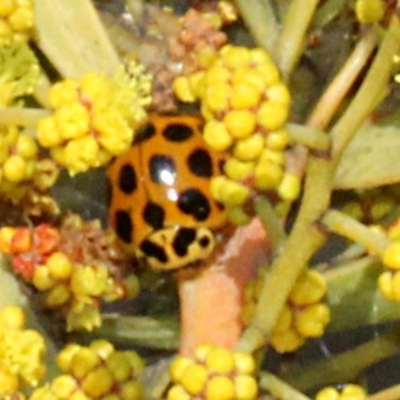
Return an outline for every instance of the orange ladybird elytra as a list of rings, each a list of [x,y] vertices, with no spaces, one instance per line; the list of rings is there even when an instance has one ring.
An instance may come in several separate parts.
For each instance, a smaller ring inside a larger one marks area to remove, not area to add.
[[[223,207],[212,198],[210,191],[210,179],[220,173],[223,161],[221,157],[207,147],[201,134],[203,123],[202,118],[194,115],[172,115],[152,114],[144,125],[139,128],[132,146],[127,153],[115,159],[107,170],[111,188],[109,210],[110,222],[121,241],[130,253],[145,260],[153,269],[176,269],[208,257],[213,251],[215,244],[215,233],[225,225],[226,217]]]

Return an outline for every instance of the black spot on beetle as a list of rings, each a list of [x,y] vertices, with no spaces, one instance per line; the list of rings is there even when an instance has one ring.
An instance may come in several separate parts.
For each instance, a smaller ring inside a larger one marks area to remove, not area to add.
[[[151,122],[145,124],[138,128],[137,132],[135,133],[134,138],[132,145],[136,145],[145,141],[149,139],[155,135],[156,133],[156,127]]]
[[[162,133],[165,138],[169,141],[176,142],[181,142],[186,140],[192,136],[193,135],[193,131],[191,127],[184,124],[176,123],[172,123],[168,125],[167,125],[163,131]]]
[[[204,177],[208,178],[212,176],[213,170],[212,160],[208,152],[208,151],[201,149],[197,149],[192,152],[189,156],[187,161],[190,171],[195,175],[200,177]]]
[[[175,252],[178,256],[185,256],[188,252],[188,247],[192,244],[196,237],[196,232],[194,229],[188,228],[180,228],[177,232],[172,245]]]
[[[130,243],[132,242],[133,234],[133,224],[130,216],[128,212],[123,210],[119,210],[115,212],[115,230],[118,236],[122,241],[126,243]]]
[[[210,244],[210,238],[208,236],[204,236],[200,238],[198,242],[199,242],[200,246],[203,248],[207,248]]]
[[[160,229],[163,227],[164,223],[165,213],[163,208],[155,203],[149,201],[146,205],[143,212],[143,217],[146,222],[156,230]]]
[[[165,155],[156,155],[151,157],[149,164],[150,175],[153,182],[169,186],[173,185],[176,177],[176,168],[175,163],[172,157]]]
[[[186,214],[192,215],[197,221],[202,221],[206,220],[210,213],[210,205],[207,199],[198,189],[191,188],[184,191],[179,197],[178,202],[178,206],[180,210]]]
[[[168,259],[164,249],[160,246],[154,243],[149,240],[145,240],[141,243],[140,247],[141,251],[148,257],[152,257],[156,259],[160,262],[163,263],[167,263]]]
[[[137,187],[137,179],[135,171],[133,167],[129,164],[124,164],[126,165],[123,165],[119,172],[118,179],[118,185],[119,187],[124,193],[129,195],[135,191]]]

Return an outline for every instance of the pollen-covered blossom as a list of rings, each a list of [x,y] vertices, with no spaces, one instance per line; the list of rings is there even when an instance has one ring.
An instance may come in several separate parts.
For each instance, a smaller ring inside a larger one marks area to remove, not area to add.
[[[52,115],[40,119],[38,126],[38,140],[41,146],[50,149],[52,157],[60,164],[66,167],[71,175],[84,172],[91,168],[105,165],[111,158],[126,152],[133,140],[135,125],[146,116],[145,108],[150,102],[151,79],[149,75],[145,74],[142,66],[131,62],[125,69],[121,69],[112,80],[107,77],[95,72],[91,72],[78,79],[67,79],[53,85],[49,92],[49,102],[53,109]]]
[[[314,270],[306,270],[298,279],[289,296],[287,303],[283,308],[278,318],[278,320],[271,334],[270,342],[276,351],[283,353],[295,351],[304,344],[307,338],[313,338],[322,336],[330,319],[330,310],[323,300],[327,292],[327,285],[322,275]],[[245,324],[249,324],[251,322],[260,293],[262,278],[267,271],[261,270],[260,278],[249,283],[248,287],[245,292],[245,305],[242,317]]]
[[[192,73],[182,75],[176,78],[174,84],[176,95],[183,101],[192,102],[199,100],[201,111],[206,121],[203,133],[207,144],[217,151],[228,151],[230,155],[224,167],[224,175],[213,179],[211,186],[214,197],[227,206],[229,216],[234,222],[243,223],[249,221],[242,209],[253,190],[262,191],[276,191],[282,200],[291,201],[298,196],[300,188],[300,178],[286,172],[286,156],[285,151],[289,144],[289,135],[285,125],[288,118],[291,99],[290,92],[281,79],[279,72],[268,53],[261,49],[253,49],[227,44],[218,51],[207,52],[203,49],[198,55],[199,69]]]
[[[102,231],[99,221],[83,222],[81,218],[72,214],[64,219],[61,229],[47,224],[41,224],[34,228],[24,227],[4,227],[0,229],[0,250],[11,257],[11,264],[15,273],[20,276],[28,283],[34,286],[41,294],[43,306],[48,309],[61,310],[60,316],[65,317],[68,330],[84,329],[89,331],[101,325],[100,300],[113,301],[129,295],[133,296],[137,294],[138,288],[138,283],[134,274],[124,282],[117,274],[118,268],[124,260],[115,246],[114,235],[109,231]]]
[[[138,400],[142,399],[143,388],[140,379],[145,364],[135,351],[117,351],[110,342],[103,340],[96,340],[86,347],[73,343],[68,345],[58,354],[57,363],[62,373],[54,378],[50,383],[36,389],[31,396],[29,400],[65,399],[88,400],[93,399],[128,400]]]
[[[45,373],[45,367],[43,361],[45,350],[45,342],[40,333],[34,330],[25,328],[25,317],[21,308],[14,306],[7,306],[0,311],[0,397],[2,398],[15,393],[22,385],[36,386]]]
[[[252,400],[257,398],[258,389],[256,380],[254,376],[255,370],[255,362],[253,358],[250,354],[243,352],[237,352],[207,344],[199,346],[196,350],[194,358],[179,356],[170,364],[170,375],[174,384],[169,390],[167,396],[167,400],[188,400],[201,398],[207,400],[238,400],[243,399]]]
[[[15,44],[21,44],[26,42],[31,37],[33,25],[33,9],[34,7],[33,0],[2,0],[0,3],[0,46],[9,46]]]
[[[367,398],[368,394],[366,390],[362,386],[355,384],[348,383],[337,387],[329,386],[322,389],[315,395],[315,400],[362,400]]]

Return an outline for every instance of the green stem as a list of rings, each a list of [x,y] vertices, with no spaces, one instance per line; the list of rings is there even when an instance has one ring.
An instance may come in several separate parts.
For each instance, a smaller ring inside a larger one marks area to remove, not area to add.
[[[327,25],[337,17],[341,12],[344,6],[348,4],[348,0],[327,0],[316,12],[312,22],[313,27],[320,29]]]
[[[51,83],[49,79],[46,74],[42,71],[40,76],[38,85],[35,89],[34,96],[38,103],[45,108],[50,108],[50,104],[48,100],[48,92],[51,86]]]
[[[308,148],[321,151],[328,151],[330,146],[330,141],[327,135],[324,131],[307,126],[298,124],[289,123],[287,126],[290,135],[291,141],[305,146]]]
[[[83,333],[78,336],[84,339],[92,339],[96,337],[106,338],[115,343],[124,343],[128,342],[147,347],[166,350],[176,350],[179,345],[179,327],[177,322],[167,319],[156,319],[148,317],[132,317],[116,315],[102,315],[102,325],[99,329],[92,333]]]
[[[303,202],[297,219],[292,232],[286,242],[284,250],[277,258],[271,268],[271,273],[266,276],[257,306],[255,318],[250,326],[246,329],[238,343],[237,347],[242,350],[251,352],[266,343],[266,339],[275,325],[280,312],[294,284],[316,250],[324,243],[325,237],[313,224],[329,205],[332,172],[326,159],[310,156],[307,170]]]
[[[16,125],[25,127],[30,128],[36,128],[38,121],[42,118],[50,114],[48,110],[33,108],[9,107],[0,107],[0,125]]]
[[[287,382],[303,392],[307,392],[319,387],[339,382],[348,382],[354,380],[364,369],[385,358],[398,353],[400,342],[398,332],[389,332],[380,336],[347,352],[337,355],[332,355],[307,367],[303,365],[295,367],[281,377],[287,381]]]
[[[263,390],[267,391],[275,398],[282,400],[310,400],[310,398],[306,396],[276,376],[268,372],[264,371],[260,373],[259,386]]]
[[[358,43],[344,65],[325,91],[323,95],[319,100],[308,120],[308,125],[313,126],[317,126],[321,129],[325,129],[328,125],[345,97],[362,71],[377,43],[377,33],[375,29],[370,28]]]
[[[365,400],[396,400],[400,398],[400,384],[398,384],[383,390],[372,395],[367,397]]]
[[[247,26],[256,44],[271,53],[274,48],[279,32],[279,27],[271,0],[235,0],[235,2],[240,14]]]
[[[329,207],[331,192],[333,188],[333,179],[338,157],[363,122],[365,118],[372,110],[372,105],[377,105],[377,100],[387,86],[390,75],[390,69],[387,65],[392,63],[392,58],[399,48],[396,38],[399,34],[397,16],[394,16],[389,28],[384,37],[379,50],[365,81],[349,107],[333,129],[332,133],[335,139],[339,141],[335,148],[336,160],[329,160],[311,153],[308,158],[302,203],[292,231],[281,254],[277,257],[271,268],[271,272],[265,278],[257,306],[255,316],[251,324],[244,332],[238,343],[237,348],[245,351],[252,352],[261,346],[265,345],[290,292],[298,277],[306,266],[314,253],[324,244],[325,237],[314,225]],[[367,112],[360,110],[354,112],[355,104],[357,109],[366,106]],[[377,66],[383,67],[383,71],[378,72]],[[365,87],[370,89],[370,93],[365,92]],[[383,61],[382,57],[387,57],[390,59]]]
[[[388,29],[384,36],[376,56],[360,88],[352,101],[338,122],[332,129],[331,134],[333,145],[332,153],[335,161],[337,163],[347,145],[354,135],[355,132],[376,107],[387,87],[387,83],[390,79],[393,67],[393,57],[398,53],[400,45],[400,26],[396,14],[392,19]]]
[[[275,254],[279,253],[282,249],[286,240],[286,235],[282,227],[282,223],[272,207],[270,202],[264,197],[255,197],[254,204],[256,213],[259,217],[262,224],[265,230],[268,234],[269,239],[271,243],[272,253]]]
[[[303,52],[306,33],[319,2],[319,0],[308,0],[306,6],[304,0],[292,0],[284,20],[282,32],[276,43],[274,54],[278,65],[285,80],[289,82],[290,76]]]
[[[384,233],[372,229],[368,227],[344,213],[336,210],[328,210],[321,219],[321,221],[329,230],[346,238],[354,242],[359,243],[366,247],[368,251],[377,254],[382,254],[388,246],[390,242]]]

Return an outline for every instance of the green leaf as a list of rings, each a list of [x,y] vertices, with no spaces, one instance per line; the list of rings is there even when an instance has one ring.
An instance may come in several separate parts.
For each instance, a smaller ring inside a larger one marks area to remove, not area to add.
[[[109,39],[96,10],[90,0],[81,0],[73,2],[69,0],[36,0],[35,5],[35,13],[36,41],[42,50],[61,74],[66,77],[78,77],[90,71],[113,75],[117,70],[119,63],[119,58]]]
[[[393,126],[387,126],[365,125],[357,133],[346,149],[338,166],[335,177],[335,189],[363,189],[381,186],[400,182],[400,128]]]
[[[377,281],[378,277],[383,271],[381,264],[373,257],[366,257],[362,259],[350,262],[344,265],[339,265],[332,269],[325,272],[324,275],[328,283],[328,294],[327,301],[331,310],[331,321],[328,327],[328,331],[335,331],[355,328],[362,325],[382,323],[400,318],[400,304],[397,302],[392,302],[385,299],[380,292],[377,286]]]

